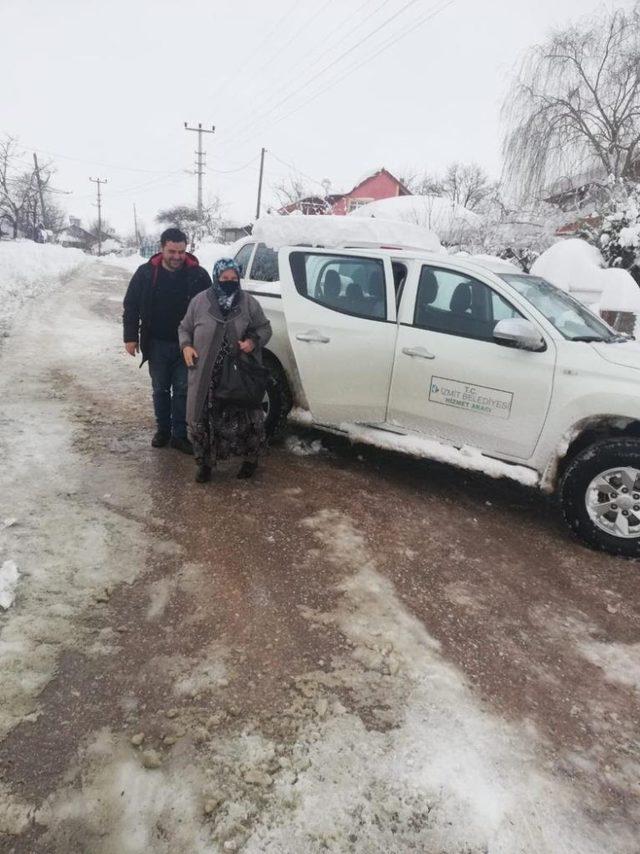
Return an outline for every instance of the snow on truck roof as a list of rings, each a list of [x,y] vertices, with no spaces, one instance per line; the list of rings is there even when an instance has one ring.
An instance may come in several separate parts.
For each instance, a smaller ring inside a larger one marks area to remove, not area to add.
[[[301,245],[331,247],[369,247],[402,248],[431,252],[444,252],[436,234],[420,226],[398,221],[375,218],[356,218],[334,215],[292,215],[284,216],[275,214],[263,216],[255,222],[252,234],[253,239],[263,243],[269,247],[276,250],[285,246]]]

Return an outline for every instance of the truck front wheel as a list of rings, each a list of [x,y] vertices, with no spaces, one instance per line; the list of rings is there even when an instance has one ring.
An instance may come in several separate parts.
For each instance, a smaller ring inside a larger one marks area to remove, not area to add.
[[[627,557],[640,557],[640,438],[617,438],[600,441],[583,450],[572,459],[563,476],[559,491],[563,514],[568,524],[582,540],[592,547]]]

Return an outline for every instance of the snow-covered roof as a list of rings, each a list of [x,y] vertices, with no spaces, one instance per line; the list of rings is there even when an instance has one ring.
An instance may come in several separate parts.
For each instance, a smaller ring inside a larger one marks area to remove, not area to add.
[[[464,260],[468,260],[474,262],[483,267],[495,273],[510,273],[515,274],[523,272],[521,268],[507,260],[493,255],[480,254],[468,255],[464,253],[457,253],[455,257],[459,257]]]
[[[272,215],[262,216],[255,224],[252,237],[274,249],[290,245],[330,246],[401,246],[424,251],[437,252],[441,251],[441,246],[437,236],[426,228],[414,224],[380,218],[358,218],[334,215],[293,215],[288,216]]]
[[[448,243],[456,242],[464,231],[479,226],[481,221],[479,216],[461,205],[458,205],[443,197],[435,195],[412,195],[408,196],[399,196],[375,201],[359,207],[349,213],[348,217],[380,217],[422,227],[436,233],[440,239]]]

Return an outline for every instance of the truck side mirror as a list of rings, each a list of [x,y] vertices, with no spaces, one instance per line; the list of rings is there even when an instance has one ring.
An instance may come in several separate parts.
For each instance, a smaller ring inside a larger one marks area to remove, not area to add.
[[[496,325],[493,332],[494,341],[499,345],[536,352],[546,350],[546,345],[544,339],[532,322],[522,318],[501,319]]]

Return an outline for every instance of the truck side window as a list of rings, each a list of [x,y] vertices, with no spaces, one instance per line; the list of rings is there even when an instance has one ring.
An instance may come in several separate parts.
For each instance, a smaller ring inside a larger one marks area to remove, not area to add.
[[[247,271],[247,266],[251,256],[255,243],[248,243],[241,247],[239,251],[236,254],[234,259],[241,269],[241,277],[245,279]]]
[[[499,294],[483,283],[463,273],[425,266],[421,270],[417,293],[414,317],[414,325],[432,331],[482,340],[493,341],[493,331],[496,324],[500,319],[522,317],[520,313]]]
[[[257,247],[251,269],[250,279],[268,282],[274,282],[279,280],[278,257],[277,253],[260,242]]]
[[[351,256],[321,255],[310,252],[292,252],[290,258],[290,265],[296,288],[301,295],[338,312],[376,320],[385,320],[387,315],[385,274],[383,262],[379,259],[363,258]]]

